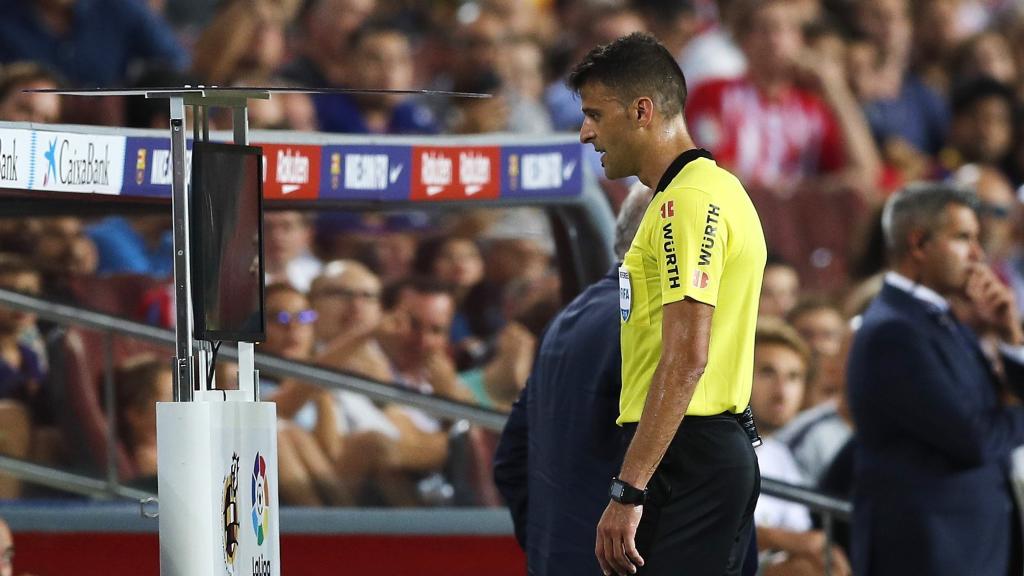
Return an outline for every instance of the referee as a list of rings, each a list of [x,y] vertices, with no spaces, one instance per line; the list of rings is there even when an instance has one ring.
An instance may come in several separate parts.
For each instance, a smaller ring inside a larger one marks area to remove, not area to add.
[[[573,70],[568,83],[581,98],[584,118],[580,141],[594,145],[609,180],[634,175],[656,191],[619,271],[622,363],[622,387],[618,423],[624,427],[629,444],[620,473],[610,483],[610,500],[597,528],[596,554],[604,574],[715,576],[739,574],[750,535],[760,478],[750,439],[738,419],[748,405],[751,387],[755,323],[766,249],[761,223],[747,194],[736,178],[718,166],[707,151],[695,148],[684,121],[686,82],[673,56],[650,35],[633,34],[592,50]]]

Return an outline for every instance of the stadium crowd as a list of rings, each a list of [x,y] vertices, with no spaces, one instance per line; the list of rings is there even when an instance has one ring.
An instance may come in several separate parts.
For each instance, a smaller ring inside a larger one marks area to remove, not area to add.
[[[845,362],[853,321],[878,291],[885,265],[879,211],[887,196],[914,180],[943,180],[973,190],[980,202],[981,245],[997,276],[1024,302],[1024,225],[1018,191],[1024,182],[1024,12],[1006,0],[450,0],[0,0],[0,120],[163,128],[169,123],[162,103],[141,99],[86,99],[22,93],[25,88],[186,85],[431,88],[494,93],[489,100],[451,100],[432,96],[290,94],[251,105],[250,127],[363,134],[539,134],[580,129],[579,101],[563,83],[567,68],[590,48],[637,30],[651,31],[677,56],[690,88],[686,114],[694,140],[740,178],[758,208],[772,256],[765,271],[752,403],[766,438],[759,455],[764,476],[825,488],[849,497],[848,440],[855,434],[844,396]],[[555,250],[542,212],[520,209],[469,213],[268,212],[265,219],[267,340],[259,350],[498,410],[507,410],[525,384],[542,328],[562,304]],[[451,502],[454,475],[474,476],[473,503],[498,504],[483,475],[455,464],[452,424],[406,406],[377,404],[358,394],[329,392],[299,381],[264,381],[265,397],[278,401],[281,498],[287,505],[422,504]],[[167,328],[173,325],[170,218],[159,214],[94,218],[71,216],[0,220],[0,287],[106,309]],[[77,402],[65,381],[75,358],[95,359],[96,336],[60,329],[23,312],[0,311],[0,453],[47,462],[79,465],[102,458],[61,440],[91,427],[68,416]],[[125,348],[116,383],[122,478],[150,487],[156,472],[154,401],[170,397],[166,350],[141,356]],[[764,498],[756,514],[769,574],[820,574],[823,536],[804,507]],[[632,181],[601,181],[610,203],[617,209]],[[0,476],[0,497],[16,497],[29,489]],[[835,548],[834,566],[849,571],[842,548]],[[229,127],[230,118],[213,117],[215,127]]]

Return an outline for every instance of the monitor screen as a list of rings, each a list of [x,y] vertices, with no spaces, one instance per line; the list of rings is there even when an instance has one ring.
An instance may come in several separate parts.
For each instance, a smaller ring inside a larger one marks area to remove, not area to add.
[[[192,158],[191,231],[192,289],[195,337],[199,339],[250,342],[262,342],[265,337],[263,301],[264,268],[262,242],[262,148],[231,144],[199,142],[194,145]]]

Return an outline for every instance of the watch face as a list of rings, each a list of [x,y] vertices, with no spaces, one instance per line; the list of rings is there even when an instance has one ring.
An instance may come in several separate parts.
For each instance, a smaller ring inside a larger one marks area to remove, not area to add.
[[[620,483],[617,482],[612,484],[611,489],[611,496],[617,499],[622,498],[624,491],[624,486]]]

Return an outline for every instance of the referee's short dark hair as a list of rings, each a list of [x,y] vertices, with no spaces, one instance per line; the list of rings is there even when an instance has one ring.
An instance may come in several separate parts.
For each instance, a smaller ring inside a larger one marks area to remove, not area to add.
[[[652,35],[644,33],[633,33],[592,49],[575,67],[569,75],[568,84],[577,95],[586,85],[601,84],[622,96],[629,102],[641,96],[650,96],[659,112],[670,117],[682,113],[685,107],[687,96],[686,82],[682,71],[672,54]]]
[[[969,190],[943,183],[922,182],[910,184],[889,198],[885,205],[882,215],[882,228],[891,263],[895,264],[911,252],[909,237],[911,232],[917,230],[923,231],[926,235],[937,231],[942,225],[942,218],[948,205],[961,205],[977,212],[978,201],[974,193]]]

